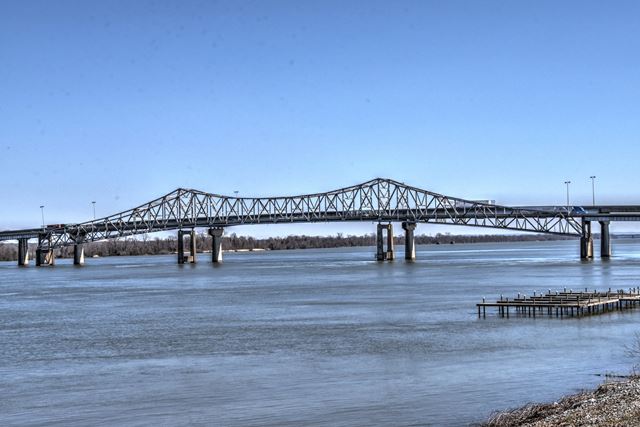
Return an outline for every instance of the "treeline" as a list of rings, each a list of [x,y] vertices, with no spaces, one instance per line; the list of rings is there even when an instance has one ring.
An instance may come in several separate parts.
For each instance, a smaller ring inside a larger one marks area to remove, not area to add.
[[[335,236],[317,236],[295,235],[284,237],[273,237],[258,239],[248,236],[239,236],[233,233],[228,236],[224,236],[222,244],[223,250],[251,250],[255,249],[276,250],[372,246],[376,244],[375,234],[356,236],[351,235],[345,236],[340,233]],[[114,239],[101,242],[94,242],[85,244],[85,255],[89,257],[96,255],[101,257],[108,256],[125,256],[171,254],[177,252],[177,236],[150,239],[145,234],[136,238]],[[571,237],[541,234],[519,235],[454,235],[437,233],[435,236],[423,235],[416,236],[416,244],[445,244],[468,243],[534,241],[561,240],[571,239]],[[0,244],[0,261],[6,261],[17,260],[17,244],[6,244]],[[196,237],[196,246],[199,252],[211,250],[211,237],[204,233],[199,233]],[[65,247],[58,250],[55,256],[64,258],[73,256],[73,247]],[[404,245],[404,236],[396,236],[393,241],[397,245]],[[33,260],[36,244],[30,244],[30,256]],[[185,240],[185,252],[189,246],[189,236]]]

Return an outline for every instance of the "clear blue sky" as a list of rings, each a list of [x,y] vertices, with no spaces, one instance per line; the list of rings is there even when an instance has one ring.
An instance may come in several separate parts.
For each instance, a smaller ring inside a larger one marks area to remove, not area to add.
[[[334,1],[222,1],[4,1],[0,3],[0,168],[3,180],[0,209],[0,229],[40,225],[40,204],[45,204],[46,223],[83,221],[91,217],[90,201],[97,200],[98,216],[123,210],[183,186],[219,193],[249,195],[295,194],[327,190],[383,176],[454,196],[493,199],[505,204],[563,204],[566,178],[571,180],[572,202],[588,204],[591,197],[590,175],[597,175],[597,199],[604,203],[640,203],[640,180],[636,174],[640,153],[640,1],[538,1]],[[238,230],[245,234],[332,233],[349,229],[325,225]],[[365,224],[353,232],[374,230]]]

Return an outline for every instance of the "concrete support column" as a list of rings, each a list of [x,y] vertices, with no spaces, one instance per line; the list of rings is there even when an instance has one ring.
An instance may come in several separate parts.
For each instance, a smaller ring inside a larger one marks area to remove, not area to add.
[[[40,234],[38,237],[38,246],[36,250],[36,266],[41,266],[48,265],[52,266],[55,265],[55,258],[54,251],[51,247],[51,241],[46,234]],[[47,249],[43,249],[43,243],[45,239],[49,239]]]
[[[589,259],[593,258],[593,241],[591,229],[591,221],[582,221],[582,236],[580,242],[580,249],[581,259]]]
[[[386,258],[386,254],[384,250],[383,228],[384,230],[385,226],[382,224],[378,223],[377,225],[376,244],[376,259],[379,261],[384,261]]]
[[[377,228],[377,244],[376,259],[379,261],[390,260],[394,260],[393,235],[393,229],[391,224],[384,224],[378,223]],[[384,242],[384,238],[383,233],[385,229],[387,234],[386,239],[387,247],[385,252]]]
[[[184,234],[183,230],[178,230],[177,250],[178,264],[184,264]]]
[[[416,223],[408,222],[403,222],[402,227],[405,231],[405,260],[415,260],[416,256],[415,245],[415,240],[414,231],[416,227]]]
[[[611,247],[610,238],[609,225],[609,221],[600,221],[601,233],[601,258],[609,258],[611,255]]]
[[[389,262],[390,261],[395,259],[394,251],[393,232],[393,228],[391,223],[390,223],[388,224],[387,225],[387,247],[386,258]]]
[[[43,261],[43,257],[42,250],[39,248],[37,248],[35,252],[35,262],[37,267],[41,266]]]
[[[78,265],[79,266],[84,265],[85,262],[84,249],[82,240],[78,241],[74,244],[74,265]]]
[[[18,266],[27,266],[29,263],[28,240],[27,237],[22,239],[18,239]]]
[[[210,236],[212,237],[212,247],[211,251],[212,255],[212,263],[218,263],[222,262],[222,244],[223,228],[210,228],[208,231]]]
[[[45,265],[54,266],[55,264],[55,257],[54,250],[52,249],[47,249],[49,250],[45,251],[44,258],[44,263]]]
[[[181,230],[178,230],[177,252],[178,260],[178,264],[191,263],[196,263],[196,234],[195,229],[190,230],[189,232]],[[190,237],[189,248],[189,255],[185,256],[184,238],[187,233]]]
[[[41,248],[43,239],[43,235],[39,235],[38,238],[38,243],[37,248],[35,254],[35,258],[36,266],[42,266],[44,260],[43,255],[43,251]]]
[[[188,262],[192,263],[196,263],[197,244],[196,235],[195,229],[192,229],[190,233],[190,254],[188,260]]]

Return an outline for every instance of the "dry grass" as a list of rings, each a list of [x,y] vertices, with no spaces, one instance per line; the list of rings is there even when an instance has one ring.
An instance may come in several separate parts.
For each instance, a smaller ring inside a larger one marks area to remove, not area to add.
[[[492,414],[488,421],[481,425],[490,427],[527,426],[535,427],[558,426],[640,426],[640,377],[634,376],[623,381],[609,382],[600,385],[595,391],[586,391],[565,397],[558,402],[542,404],[529,404],[517,409]]]
[[[520,426],[533,423],[547,418],[550,416],[560,414],[569,409],[575,408],[589,393],[585,392],[564,397],[560,402],[538,404],[528,404],[523,407],[517,409],[501,412],[495,412],[483,426],[490,427],[499,427]]]

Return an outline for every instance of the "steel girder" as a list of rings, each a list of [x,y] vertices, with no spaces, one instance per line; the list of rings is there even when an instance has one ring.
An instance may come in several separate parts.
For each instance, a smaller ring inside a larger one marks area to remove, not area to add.
[[[42,243],[42,248],[55,248],[85,242],[123,237],[165,230],[198,227],[222,227],[249,224],[265,224],[307,222],[357,221],[402,221],[459,225],[577,236],[581,234],[582,224],[564,211],[515,208],[450,197],[407,185],[393,180],[377,178],[361,184],[328,192],[288,197],[233,197],[180,188],[164,196],[132,209],[100,219],[46,230]]]

